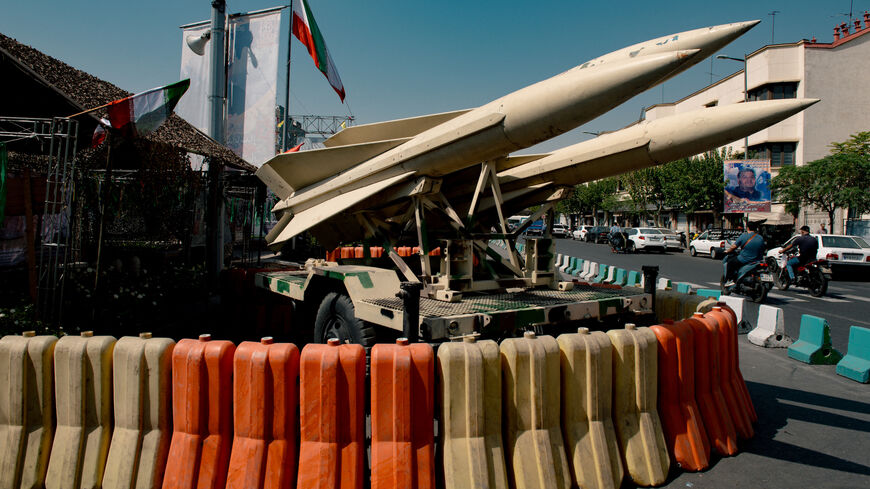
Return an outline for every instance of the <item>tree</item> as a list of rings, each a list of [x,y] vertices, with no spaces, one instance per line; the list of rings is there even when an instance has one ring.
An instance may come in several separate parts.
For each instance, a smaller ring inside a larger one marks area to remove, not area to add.
[[[853,154],[864,157],[870,157],[870,131],[864,131],[850,136],[850,139],[844,142],[837,142],[831,143],[832,154]]]
[[[648,206],[652,205],[656,208],[655,219],[656,225],[661,225],[661,215],[668,199],[667,186],[667,171],[661,166],[646,168],[625,174],[621,177],[631,198],[637,212],[646,219]]]
[[[666,204],[675,209],[680,209],[688,214],[703,210],[713,210],[715,221],[724,206],[723,198],[724,186],[723,161],[731,156],[723,150],[722,152],[711,152],[703,157],[681,159],[664,165],[664,174],[665,190],[667,197]]]
[[[777,176],[772,179],[771,188],[776,199],[786,203],[787,207],[792,209],[799,205],[809,205],[828,213],[830,229],[833,229],[835,209],[840,208],[849,208],[858,213],[870,212],[870,153],[862,151],[854,136],[853,139],[844,143],[835,143],[835,153],[821,159],[813,161],[803,166],[791,166],[782,168]],[[856,148],[855,152],[843,149],[845,148]]]

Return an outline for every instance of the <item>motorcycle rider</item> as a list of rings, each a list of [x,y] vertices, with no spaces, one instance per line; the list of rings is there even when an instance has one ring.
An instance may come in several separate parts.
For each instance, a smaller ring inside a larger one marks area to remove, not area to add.
[[[797,246],[799,251],[798,255],[793,257],[788,260],[786,268],[789,276],[789,280],[793,282],[795,278],[794,266],[802,266],[816,259],[818,248],[818,240],[814,237],[810,235],[810,228],[805,225],[800,228],[800,235],[789,245],[781,250],[780,254],[786,253]]]
[[[734,285],[735,273],[743,268],[744,266],[762,261],[766,246],[763,238],[758,232],[758,224],[751,221],[748,225],[748,231],[742,234],[725,252],[726,256],[723,261],[725,281],[725,287],[730,287]],[[739,254],[735,257],[729,254],[738,248],[742,248]]]

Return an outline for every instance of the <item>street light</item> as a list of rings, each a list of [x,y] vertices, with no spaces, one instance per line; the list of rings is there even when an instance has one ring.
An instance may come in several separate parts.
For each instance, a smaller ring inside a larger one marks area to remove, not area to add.
[[[744,102],[748,102],[748,79],[747,62],[747,58],[745,54],[742,59],[723,55],[717,55],[716,58],[741,62],[744,64]],[[748,140],[748,134],[744,140],[745,149],[744,152],[744,159],[748,160],[749,147]]]

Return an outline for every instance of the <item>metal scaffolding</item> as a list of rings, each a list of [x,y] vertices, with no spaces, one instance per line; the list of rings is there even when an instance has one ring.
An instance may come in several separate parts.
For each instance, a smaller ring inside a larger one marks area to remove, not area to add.
[[[73,237],[78,235],[72,210],[75,187],[74,170],[77,145],[78,121],[65,118],[36,118],[0,117],[0,142],[11,143],[15,142],[35,144],[36,154],[47,157],[46,178],[46,192],[38,242],[37,301],[36,306],[37,318],[46,323],[57,325],[61,324],[65,275],[69,265],[79,259],[80,243]]]

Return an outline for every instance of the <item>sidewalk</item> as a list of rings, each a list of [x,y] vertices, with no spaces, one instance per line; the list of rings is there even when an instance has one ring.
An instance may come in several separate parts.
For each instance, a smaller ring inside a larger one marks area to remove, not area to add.
[[[666,488],[832,488],[870,488],[870,385],[858,383],[835,374],[835,366],[808,365],[788,358],[785,349],[767,349],[751,345],[742,334],[739,339],[741,369],[754,403],[759,418],[754,439],[741,442],[737,456],[714,460],[710,469],[700,473],[688,473],[672,469]]]

